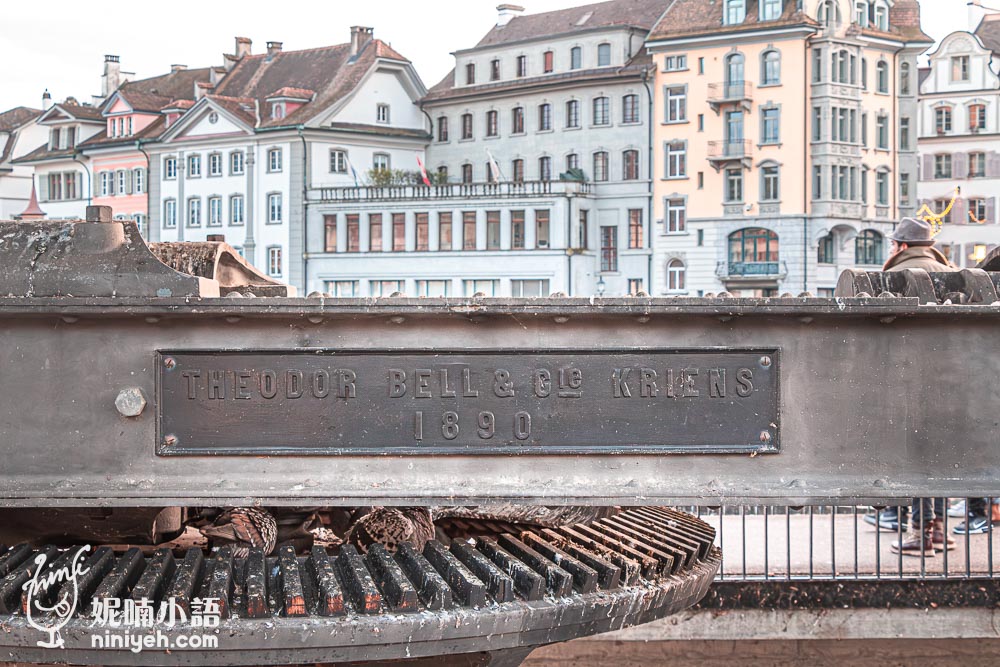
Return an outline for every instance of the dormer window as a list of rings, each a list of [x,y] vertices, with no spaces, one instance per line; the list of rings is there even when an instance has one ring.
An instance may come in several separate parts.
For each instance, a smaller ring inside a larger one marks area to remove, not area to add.
[[[52,128],[50,132],[50,150],[58,150],[60,146],[61,133],[59,128]]]
[[[390,121],[390,108],[388,104],[378,104],[377,107],[376,122],[384,124],[388,124]]]
[[[861,27],[866,29],[869,25],[869,5],[867,0],[858,0],[855,4],[855,22]]]
[[[742,24],[745,18],[746,10],[746,4],[745,0],[726,0],[724,19],[726,25],[735,25]]]
[[[500,59],[495,59],[491,61],[490,72],[490,81],[496,81],[500,80]]]
[[[819,7],[818,18],[820,23],[827,27],[834,27],[839,26],[842,22],[842,17],[840,7],[836,0],[823,0]]]
[[[760,21],[771,21],[780,18],[782,11],[782,0],[761,0],[760,9]]]
[[[883,1],[878,3],[875,8],[875,27],[880,30],[885,31],[889,31],[888,8]]]
[[[970,78],[970,58],[966,55],[961,56],[956,56],[951,58],[951,74],[950,78],[951,82],[967,82]]]
[[[133,134],[133,120],[131,116],[127,117],[127,130],[128,136],[132,136]]]
[[[285,114],[285,104],[282,102],[276,102],[272,103],[271,112],[271,119],[279,119],[284,118]]]
[[[75,148],[76,131],[76,127],[67,127],[66,130],[66,148]]]

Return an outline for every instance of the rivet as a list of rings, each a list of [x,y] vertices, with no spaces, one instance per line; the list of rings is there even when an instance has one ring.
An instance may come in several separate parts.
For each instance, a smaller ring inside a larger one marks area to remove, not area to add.
[[[762,367],[766,368],[770,366],[772,362],[771,357],[765,355],[760,358],[759,362]]]
[[[168,435],[164,437],[163,445],[169,447],[177,444],[178,440],[175,435]]]
[[[761,431],[759,438],[760,442],[765,443],[769,443],[771,439],[771,434],[767,431]]]
[[[558,316],[553,318],[556,323],[563,324],[569,321],[569,317],[565,316]]]
[[[164,366],[167,370],[171,370],[175,368],[177,363],[175,358],[171,357],[166,357],[163,362]]]
[[[394,324],[403,324],[405,321],[405,317],[399,316],[394,316],[389,318],[389,321]]]

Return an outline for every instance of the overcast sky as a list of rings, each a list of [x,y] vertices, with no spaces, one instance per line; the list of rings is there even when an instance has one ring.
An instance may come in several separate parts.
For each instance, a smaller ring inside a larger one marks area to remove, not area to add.
[[[373,26],[376,34],[413,62],[428,88],[438,82],[453,66],[452,51],[473,46],[496,21],[496,6],[503,0],[433,0],[429,3],[398,0],[283,0],[264,2],[257,0],[174,0],[170,2],[92,3],[75,0],[48,0],[41,4],[0,0],[0,110],[21,105],[39,108],[43,90],[48,88],[56,102],[75,95],[82,102],[99,93],[104,54],[120,55],[123,69],[141,78],[166,73],[173,62],[195,67],[223,64],[221,54],[233,52],[235,35],[251,37],[255,54],[264,50],[266,41],[283,41],[286,51],[348,42],[351,25]],[[967,27],[966,0],[921,0],[924,31],[937,39]],[[529,14],[585,4],[586,0],[523,0]]]

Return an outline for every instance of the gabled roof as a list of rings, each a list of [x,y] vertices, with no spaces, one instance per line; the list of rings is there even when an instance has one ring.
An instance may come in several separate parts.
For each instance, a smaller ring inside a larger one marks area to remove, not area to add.
[[[795,0],[785,0],[782,14],[778,19],[764,22],[759,20],[759,0],[746,0],[746,18],[741,24],[723,25],[724,2],[717,0],[674,0],[649,35],[648,41],[684,37],[705,36],[744,31],[750,29],[771,29],[775,28],[804,27],[817,28],[819,23],[798,9]]]
[[[37,161],[59,159],[72,157],[75,154],[76,148],[60,149],[56,149],[50,150],[47,143],[24,155],[11,161],[14,164],[25,163]]]
[[[985,48],[996,54],[1000,52],[1000,14],[987,14],[977,27],[974,33],[980,40]]]
[[[603,2],[560,10],[515,17],[503,26],[494,26],[474,48],[478,48],[600,28],[623,27],[635,27],[648,31],[654,26],[669,4],[669,0],[612,0]]]
[[[258,102],[252,98],[240,97],[231,97],[213,94],[205,97],[210,100],[250,127],[256,127],[259,123]]]
[[[104,122],[101,110],[97,107],[90,106],[67,101],[67,102],[56,103],[52,107],[41,114],[38,121],[43,122],[52,117],[61,113],[75,119],[83,121],[89,121]]]
[[[41,115],[43,111],[26,107],[16,107],[7,111],[0,113],[0,132],[9,132],[27,124]]]
[[[197,69],[183,69],[172,71],[167,74],[140,80],[125,82],[104,105],[104,109],[110,108],[111,100],[118,96],[122,98],[137,112],[157,113],[173,100],[194,100],[196,85],[208,82],[211,76],[211,68],[201,68]]]

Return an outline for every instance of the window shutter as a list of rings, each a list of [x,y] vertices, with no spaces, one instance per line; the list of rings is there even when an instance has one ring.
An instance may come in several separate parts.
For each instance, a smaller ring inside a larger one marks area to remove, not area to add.
[[[985,224],[995,224],[995,207],[996,197],[990,197],[986,199],[986,219]]]
[[[986,157],[986,176],[989,178],[996,178],[1000,177],[1000,156],[994,151],[990,151]]]
[[[133,191],[133,174],[132,170],[125,170],[125,183],[126,187],[125,189],[125,193],[130,195]]]
[[[953,178],[964,179],[968,177],[969,171],[969,166],[968,153],[963,152],[953,153],[952,159],[953,163],[952,174]]]
[[[101,193],[100,188],[101,181],[103,172],[98,172],[94,171],[92,178],[92,185],[93,197],[95,198],[99,197]]]
[[[148,192],[149,190],[148,169],[144,168],[139,168],[138,170],[141,176],[143,187],[143,192]]]
[[[40,175],[38,182],[38,195],[40,200],[44,202],[49,200],[48,175]]]
[[[964,199],[960,198],[956,198],[952,209],[950,218],[953,223],[962,224],[966,224],[968,221],[966,204]]]

